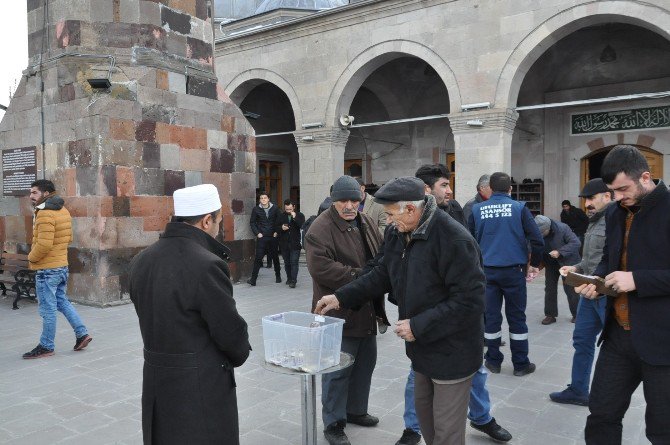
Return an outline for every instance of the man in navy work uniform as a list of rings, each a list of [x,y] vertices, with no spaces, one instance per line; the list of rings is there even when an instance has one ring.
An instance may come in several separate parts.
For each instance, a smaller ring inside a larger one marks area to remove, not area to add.
[[[527,296],[526,277],[537,275],[545,244],[531,213],[524,203],[511,199],[511,178],[507,173],[495,172],[490,176],[490,184],[493,194],[487,201],[474,205],[469,223],[482,251],[484,270],[487,282],[486,289],[485,334],[487,350],[485,357],[485,365],[492,373],[499,373],[504,356],[500,351],[502,317],[501,310],[503,297],[505,301],[505,310],[510,332],[510,345],[515,376],[522,376],[534,372],[536,366],[528,360],[528,331],[525,312]],[[528,241],[531,247],[530,266],[526,272],[528,260]]]
[[[576,322],[573,334],[573,346],[575,350],[573,357],[571,382],[564,391],[550,393],[550,398],[553,402],[587,406],[589,397],[589,385],[597,335],[601,332],[604,323],[607,298],[589,299],[581,297],[578,304]],[[562,275],[573,272],[589,275],[593,274],[601,259],[605,242],[605,232],[606,226],[605,211],[612,201],[612,193],[600,177],[587,182],[579,196],[585,198],[585,205],[591,221],[585,233],[582,261],[573,266],[564,266],[559,270]]]

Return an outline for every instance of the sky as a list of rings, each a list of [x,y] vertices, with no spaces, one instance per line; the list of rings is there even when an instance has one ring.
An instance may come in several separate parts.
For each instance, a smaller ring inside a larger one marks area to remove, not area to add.
[[[0,52],[2,64],[0,70],[0,104],[9,106],[9,91],[10,87],[14,90],[20,79],[22,71],[27,68],[28,62],[27,25],[26,0],[0,0],[0,43]],[[4,111],[0,111],[0,120],[4,115]]]

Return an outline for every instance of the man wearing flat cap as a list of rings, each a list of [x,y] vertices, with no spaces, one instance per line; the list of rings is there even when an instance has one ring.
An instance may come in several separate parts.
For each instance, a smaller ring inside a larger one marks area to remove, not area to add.
[[[483,349],[483,320],[485,280],[480,263],[480,252],[476,242],[464,227],[438,208],[434,196],[425,194],[424,181],[414,177],[401,177],[388,182],[375,194],[375,201],[384,205],[391,227],[386,233],[383,259],[368,273],[317,301],[316,311],[323,314],[333,310],[356,308],[366,303],[374,292],[392,292],[398,303],[399,320],[395,327],[395,334],[405,341],[406,352],[415,372],[415,404],[422,434],[427,445],[465,444],[465,425],[472,377],[481,365]]]
[[[307,266],[313,280],[313,293],[312,310],[323,295],[332,294],[334,290],[357,279],[367,261],[372,259],[377,253],[382,240],[376,222],[358,210],[361,199],[361,194],[358,182],[352,177],[344,175],[336,180],[331,191],[332,205],[314,220],[305,237],[305,246]],[[368,413],[368,401],[372,374],[376,363],[377,349],[375,336],[377,332],[377,316],[382,319],[384,324],[388,324],[384,310],[384,292],[373,288],[368,294],[369,299],[357,306],[357,311],[341,310],[328,315],[344,319],[342,351],[352,354],[355,360],[352,367],[322,376],[322,416],[325,428],[324,434],[330,445],[346,445],[350,443],[344,431],[347,422],[369,427],[376,425],[380,420]]]
[[[131,263],[129,271],[129,293],[137,313],[144,345],[144,359],[142,406],[143,439],[145,444],[239,444],[239,433],[234,368],[242,365],[247,359],[250,349],[246,323],[236,310],[228,265],[228,249],[214,238],[218,233],[222,218],[219,194],[214,184],[204,184],[177,190],[173,194],[175,214],[158,241],[137,255]]]
[[[578,303],[576,320],[573,335],[573,346],[575,350],[573,357],[571,382],[564,391],[550,393],[550,398],[553,402],[584,406],[588,406],[590,377],[593,363],[596,339],[604,326],[607,298],[589,299],[581,296]],[[605,211],[612,201],[612,193],[600,177],[587,182],[579,196],[585,199],[585,204],[589,218],[589,224],[584,236],[583,255],[581,261],[573,266],[564,266],[560,268],[560,273],[565,276],[569,271],[592,276],[601,260],[605,243],[605,234],[606,224]]]

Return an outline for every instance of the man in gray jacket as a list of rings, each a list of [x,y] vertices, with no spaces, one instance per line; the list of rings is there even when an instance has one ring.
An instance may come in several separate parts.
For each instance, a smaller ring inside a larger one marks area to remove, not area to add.
[[[567,297],[573,324],[575,319],[579,297],[572,286],[566,285],[559,272],[560,267],[577,264],[581,259],[580,252],[581,243],[570,227],[563,223],[551,219],[543,215],[536,215],[535,220],[544,239],[544,251],[543,260],[545,267],[545,317],[541,323],[547,325],[555,322],[558,314],[557,295],[557,283],[560,277],[563,281],[563,287]]]
[[[477,193],[474,197],[467,202],[463,207],[463,213],[466,223],[468,223],[474,205],[488,200],[491,196],[493,192],[490,186],[490,175],[484,173],[479,179],[476,187]],[[472,230],[471,226],[469,229]]]
[[[596,338],[603,328],[607,303],[607,298],[587,299],[581,296],[578,304],[576,321],[573,336],[573,346],[575,350],[573,358],[571,382],[565,390],[551,393],[550,398],[553,402],[584,406],[588,406],[590,377],[594,356]],[[569,272],[575,272],[588,275],[592,275],[601,260],[605,241],[605,231],[606,225],[605,210],[612,201],[612,194],[600,177],[589,181],[584,187],[579,196],[585,198],[585,204],[589,218],[589,225],[584,236],[583,256],[581,262],[573,266],[563,266],[560,270],[561,275],[565,275]]]

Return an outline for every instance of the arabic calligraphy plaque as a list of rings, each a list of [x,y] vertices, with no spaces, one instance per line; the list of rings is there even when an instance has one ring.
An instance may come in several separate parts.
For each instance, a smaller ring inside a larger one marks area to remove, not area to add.
[[[571,114],[571,134],[575,135],[597,133],[630,131],[628,130],[652,129],[670,127],[670,106],[662,106],[660,107],[653,107],[592,113],[576,114]]]

